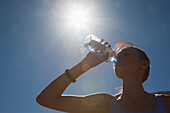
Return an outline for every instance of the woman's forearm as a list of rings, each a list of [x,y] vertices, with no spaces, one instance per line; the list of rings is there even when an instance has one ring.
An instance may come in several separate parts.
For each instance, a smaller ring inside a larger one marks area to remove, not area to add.
[[[70,80],[65,73],[63,73],[47,86],[39,95],[36,100],[39,101],[45,100],[44,101],[50,100],[55,98],[60,97],[65,90],[70,84],[71,82]],[[73,78],[76,79],[81,75],[90,69],[90,67],[85,63],[80,62],[80,63],[76,65],[70,69],[70,73]]]
[[[47,86],[40,94],[36,99],[37,102],[40,103],[47,102],[61,96],[62,94],[65,90],[70,84],[71,82],[70,80],[65,73],[63,73]],[[91,68],[96,66],[100,64],[106,60],[108,59],[109,55],[109,53],[108,53],[103,56],[96,56],[98,55],[94,52],[89,52],[85,58],[79,63],[72,68],[70,69],[70,73],[73,78],[76,79],[81,75],[87,71]]]

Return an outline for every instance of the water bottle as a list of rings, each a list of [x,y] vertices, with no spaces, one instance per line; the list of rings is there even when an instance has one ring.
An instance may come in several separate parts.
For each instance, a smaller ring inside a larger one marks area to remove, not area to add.
[[[89,50],[93,52],[97,52],[95,53],[99,56],[102,56],[106,54],[107,52],[111,53],[109,54],[109,58],[105,61],[108,62],[112,62],[117,63],[118,62],[118,58],[116,57],[115,50],[110,48],[105,45],[104,46],[104,42],[101,43],[101,39],[97,38],[96,36],[91,34],[92,35],[90,35],[85,38],[85,41],[84,46]]]

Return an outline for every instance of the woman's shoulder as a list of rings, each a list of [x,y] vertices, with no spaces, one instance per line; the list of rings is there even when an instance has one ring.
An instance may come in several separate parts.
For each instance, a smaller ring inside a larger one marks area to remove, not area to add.
[[[98,93],[94,93],[87,95],[83,96],[86,97],[92,97],[97,99],[95,100],[103,100],[100,102],[106,103],[110,103],[113,98],[115,98],[115,95],[113,95],[106,93],[100,92],[96,92]]]
[[[121,93],[117,93],[119,94],[113,95],[113,98],[117,98],[116,99],[121,95]]]
[[[160,96],[163,103],[163,104],[167,110],[168,112],[169,113],[170,113],[170,95],[169,95],[164,94]]]
[[[158,97],[160,97],[162,101],[163,105],[164,105],[168,112],[169,113],[170,113],[170,106],[169,108],[170,104],[170,91],[163,91],[159,92],[152,93],[154,94]]]
[[[158,96],[170,96],[170,91],[157,91],[159,92],[155,92],[151,93],[154,94]]]

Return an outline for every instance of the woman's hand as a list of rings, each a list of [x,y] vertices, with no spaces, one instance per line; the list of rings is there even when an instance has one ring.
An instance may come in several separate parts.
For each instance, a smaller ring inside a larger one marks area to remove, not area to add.
[[[106,54],[102,56],[98,56],[97,53],[98,52],[89,52],[85,58],[80,62],[89,66],[89,68],[90,68],[94,67],[100,64],[108,59],[109,55],[109,53],[106,53]],[[110,47],[111,47],[110,43],[108,46],[108,42],[105,42],[104,45]],[[101,41],[102,44],[103,40],[103,38]]]

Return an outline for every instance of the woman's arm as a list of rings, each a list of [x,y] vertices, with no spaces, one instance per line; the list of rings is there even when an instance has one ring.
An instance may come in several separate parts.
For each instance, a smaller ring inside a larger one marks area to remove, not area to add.
[[[94,96],[95,95],[83,97],[69,96],[62,96],[62,94],[66,88],[70,85],[71,81],[70,80],[65,73],[63,73],[47,86],[39,95],[36,99],[36,100],[40,105],[57,110],[65,111],[68,112],[77,111],[88,110],[85,112],[90,111],[88,112],[103,109],[103,103],[99,103],[101,104],[95,102],[95,101],[102,97],[108,98],[112,97],[107,95],[109,94],[102,94],[101,97],[97,94]],[[90,69],[100,64],[106,60],[108,59],[109,53],[106,53],[104,56],[100,57],[96,55],[98,54],[91,52],[89,52],[85,58],[79,63],[72,68],[70,69],[70,73],[73,78],[76,79],[84,73]],[[95,103],[94,104],[93,106],[89,106],[87,105],[91,103]],[[83,104],[82,104],[82,101],[89,103],[85,105]],[[104,104],[106,105],[105,102]],[[69,107],[72,106],[71,108]],[[108,100],[107,98],[106,100]]]
[[[54,99],[61,96],[65,89],[69,86],[71,82],[70,80],[65,73],[63,73],[47,86],[39,95],[36,99],[37,102],[41,104],[42,103],[46,103],[46,102]],[[83,72],[82,69],[81,69],[83,65],[82,61],[81,63],[80,63],[76,65],[72,68],[70,69],[70,73],[73,78],[76,79],[85,72],[89,70],[90,68],[83,69],[85,70]]]

